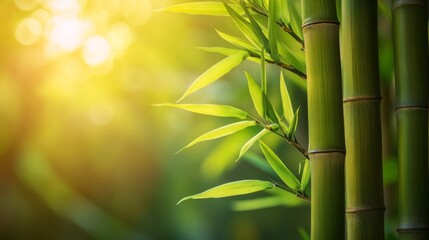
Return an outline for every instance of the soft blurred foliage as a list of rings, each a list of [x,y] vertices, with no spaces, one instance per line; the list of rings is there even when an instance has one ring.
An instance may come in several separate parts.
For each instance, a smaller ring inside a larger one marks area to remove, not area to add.
[[[229,181],[251,178],[269,180],[268,176],[245,161],[234,163],[235,157],[244,142],[255,133],[255,128],[220,140],[200,144],[177,155],[173,154],[202,133],[227,123],[229,119],[218,119],[160,107],[152,107],[154,103],[175,102],[194,79],[212,64],[223,58],[219,55],[206,53],[195,48],[199,46],[228,46],[216,35],[215,28],[231,34],[236,32],[233,21],[222,17],[199,17],[154,11],[165,6],[189,1],[181,0],[6,0],[0,2],[0,14],[3,18],[0,34],[0,239],[231,239],[299,239],[300,233],[309,231],[309,205],[293,208],[280,207],[244,212],[233,212],[233,200],[250,198],[192,201],[176,206],[177,201],[183,197]],[[192,95],[187,102],[197,103],[225,103],[252,111],[251,100],[248,94],[243,69],[258,77],[259,65],[255,63],[245,63],[208,88]],[[306,145],[306,112],[305,93],[298,87],[291,85],[289,90],[294,104],[301,107],[297,137]],[[391,43],[380,52],[384,99],[390,99],[392,82]],[[276,137],[266,139],[288,163],[293,172],[298,173],[299,154]],[[388,127],[383,131],[385,139],[385,158],[394,163],[394,127]],[[390,41],[389,20],[382,17],[380,24],[381,33],[380,42]],[[392,103],[384,100],[384,121],[393,124]],[[389,187],[386,194],[388,206],[394,206],[395,187]],[[396,212],[388,212],[388,233],[394,229]],[[278,79],[279,69],[269,65],[269,78]],[[271,99],[276,106],[280,105],[278,92],[274,92]],[[277,81],[269,81],[270,89],[277,89]],[[390,186],[394,186],[396,176],[390,175]]]
[[[240,150],[240,144],[250,136],[250,132],[199,146],[176,155],[174,153],[199,134],[227,122],[170,109],[152,107],[153,103],[174,102],[193,79],[222,57],[197,50],[195,46],[219,46],[219,38],[213,29],[220,28],[225,31],[234,31],[233,23],[223,18],[204,18],[152,11],[168,5],[185,1],[149,0],[7,0],[0,2],[0,13],[3,17],[0,38],[0,239],[260,239],[284,239],[285,235],[293,239],[299,236],[298,225],[308,230],[309,208],[277,208],[247,212],[232,212],[232,200],[196,201],[176,206],[177,201],[182,197],[230,180],[249,178],[268,179],[260,171],[245,163],[234,164],[234,159],[224,158]],[[250,109],[250,98],[246,92],[244,76],[241,71],[235,71],[211,87],[192,97],[190,101],[228,103],[235,102],[236,106]],[[252,63],[251,67],[256,75],[258,66]]]

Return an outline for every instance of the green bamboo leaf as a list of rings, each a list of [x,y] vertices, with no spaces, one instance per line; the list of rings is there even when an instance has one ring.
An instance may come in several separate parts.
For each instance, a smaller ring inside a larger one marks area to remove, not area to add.
[[[302,22],[302,18],[301,1],[297,0],[286,0],[288,1],[288,5],[290,16],[290,24],[292,29],[295,34],[299,36],[301,40],[303,39],[302,30],[301,32]]]
[[[299,106],[295,113],[292,119],[291,123],[289,127],[288,136],[288,138],[291,138],[296,131],[298,123],[299,114],[299,110],[300,108]]]
[[[238,161],[247,151],[253,144],[264,136],[270,133],[270,130],[265,128],[260,131],[260,132],[250,139],[243,145],[241,149],[238,157],[236,161]]]
[[[220,117],[233,117],[235,118],[244,119],[248,117],[248,113],[240,109],[230,106],[226,105],[206,104],[176,104],[164,103],[162,104],[154,104],[154,106],[164,106],[177,108],[196,113]]]
[[[200,136],[178,151],[177,153],[198,143],[201,142],[210,140],[215,139],[229,135],[235,133],[244,129],[251,126],[255,126],[257,124],[256,121],[240,121],[242,122],[238,122],[226,125],[219,128],[215,129]]]
[[[270,51],[270,47],[269,42],[267,38],[264,34],[261,28],[261,27],[255,20],[250,13],[249,14],[248,8],[245,4],[243,0],[241,3],[241,4],[244,11],[251,24],[253,32],[256,36],[258,38],[259,42],[263,44],[263,47],[269,51]]]
[[[264,113],[263,94],[262,90],[258,85],[251,75],[247,72],[245,72],[246,77],[248,81],[248,84],[249,92],[251,96],[254,106],[258,114],[262,117],[264,117]]]
[[[259,141],[261,149],[268,162],[274,170],[286,185],[292,189],[297,190],[300,188],[300,184],[298,180],[294,175],[284,164],[276,154],[266,145],[261,141]]]
[[[192,93],[205,87],[217,80],[224,75],[243,62],[249,55],[247,52],[243,51],[238,53],[237,53],[226,58],[216,64],[207,70],[195,80],[178,101],[179,102]]]
[[[193,199],[221,198],[226,197],[242,195],[253,193],[273,188],[274,184],[268,181],[254,180],[242,180],[228,183],[212,188],[201,193],[186,197],[180,200],[177,205],[186,200]]]
[[[255,53],[259,51],[253,46],[241,39],[236,37],[222,32],[218,30],[216,30],[216,31],[220,37],[231,44],[249,52]]]
[[[261,68],[261,84],[262,96],[264,96],[268,95],[267,94],[267,86],[268,88],[267,81],[266,67],[265,58],[265,49],[262,49],[261,52],[261,62],[260,60]],[[263,118],[266,119],[267,119],[268,114],[267,113],[267,98],[263,97],[262,97],[263,105]]]
[[[292,104],[290,98],[286,85],[283,74],[284,73],[280,72],[280,88],[282,104],[283,112],[283,116],[285,117],[286,121],[290,126],[291,124],[294,116]]]
[[[230,56],[236,54],[240,52],[242,52],[242,50],[238,49],[229,48],[219,47],[199,47],[197,48],[207,52],[214,53],[218,53],[226,56]]]
[[[265,116],[267,116],[273,121],[277,123],[279,123],[279,119],[280,119],[277,113],[272,106],[272,105],[268,98],[263,92],[262,90],[253,78],[249,73],[245,72],[248,82],[249,93],[250,93],[254,106],[258,114],[265,119],[269,119]]]
[[[278,4],[278,0],[270,0],[269,8],[268,23],[268,32],[270,48],[270,56],[277,62],[281,61],[280,60],[278,50],[277,41],[278,43],[277,34],[278,25],[277,20],[278,18],[277,13],[278,5],[280,6],[283,4]],[[281,1],[284,2],[286,1]]]
[[[300,190],[303,192],[306,188],[309,182],[311,173],[310,170],[310,163],[308,159],[305,159],[303,164],[301,177],[300,186]]]
[[[264,46],[264,42],[256,32],[255,34],[255,29],[252,27],[254,26],[242,17],[228,5],[229,4],[224,3],[226,9],[229,13],[236,25],[239,29],[244,35],[255,47],[260,48]]]
[[[192,2],[179,4],[166,7],[160,10],[161,11],[175,12],[184,13],[195,15],[199,15],[220,16],[229,16],[229,13],[221,2],[203,1],[205,2]],[[240,15],[244,15],[243,9],[236,5],[230,6]]]
[[[281,22],[285,24],[286,26],[290,24],[290,15],[288,5],[288,1],[281,0],[277,2],[278,9],[278,13],[276,13],[280,16],[278,16]]]
[[[303,55],[302,51],[298,49],[291,50],[291,49],[281,42],[279,42],[278,47],[279,54],[282,61],[290,65],[291,65],[301,72],[304,73],[306,72],[305,63],[298,60],[299,55]],[[306,59],[303,57],[301,57],[302,60]]]

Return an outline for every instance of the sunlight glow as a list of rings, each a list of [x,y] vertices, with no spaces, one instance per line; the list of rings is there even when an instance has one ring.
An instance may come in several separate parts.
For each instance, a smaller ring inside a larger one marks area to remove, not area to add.
[[[87,21],[78,19],[73,17],[55,17],[50,20],[46,29],[46,37],[53,43],[59,46],[62,50],[71,52],[75,50],[81,46],[85,38],[91,30],[91,23]]]
[[[24,11],[28,11],[36,7],[39,2],[38,0],[15,0],[15,4],[20,10]]]
[[[135,25],[140,26],[144,24],[150,19],[152,12],[152,8],[150,2],[147,0],[128,0],[125,6],[124,14],[129,22],[130,22]]]
[[[25,19],[19,23],[16,29],[15,34],[16,39],[23,45],[29,46],[35,44],[39,39],[41,37],[43,28],[39,21],[36,20],[32,18],[27,18]]]
[[[107,39],[111,45],[112,51],[116,58],[124,55],[128,47],[131,43],[133,41],[134,35],[128,24],[124,22],[119,22],[115,24],[109,29],[109,30],[106,36]]]
[[[83,49],[83,56],[86,63],[90,66],[97,66],[103,64],[109,57],[111,49],[109,42],[103,37],[101,36],[94,36],[89,38],[85,41],[82,51]]]

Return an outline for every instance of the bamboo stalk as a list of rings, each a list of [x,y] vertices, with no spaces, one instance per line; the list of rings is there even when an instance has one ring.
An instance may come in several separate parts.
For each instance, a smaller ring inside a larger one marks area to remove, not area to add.
[[[341,30],[342,38],[341,47],[343,66],[343,80],[344,116],[346,147],[347,151],[346,160],[346,205],[347,239],[351,240],[368,239],[380,240],[384,239],[384,209],[382,169],[381,121],[380,116],[380,86],[378,64],[377,26],[377,2],[372,0],[343,0],[342,5],[342,13]]]
[[[344,227],[345,219],[344,213],[345,209],[344,190],[344,159],[345,151],[343,121],[341,75],[339,45],[339,23],[337,19],[335,0],[303,0],[302,4],[303,8],[303,29],[307,69],[307,87],[309,130],[309,156],[311,167],[311,238],[319,240],[345,239]]]
[[[395,58],[396,90],[396,109],[398,136],[399,185],[399,215],[400,221],[398,231],[401,240],[416,239],[429,239],[429,201],[428,154],[428,86],[429,73],[428,69],[429,63],[428,54],[427,23],[428,17],[426,0],[394,0],[392,4]]]

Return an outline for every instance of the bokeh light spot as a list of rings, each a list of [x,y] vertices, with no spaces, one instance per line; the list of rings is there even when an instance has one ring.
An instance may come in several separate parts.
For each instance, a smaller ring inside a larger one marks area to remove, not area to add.
[[[23,11],[27,11],[31,10],[37,6],[39,2],[38,0],[15,0],[15,4],[19,9]]]
[[[83,56],[86,63],[90,66],[97,66],[102,64],[109,58],[110,52],[110,45],[109,43],[104,37],[100,36],[95,36],[88,38],[85,42],[83,48]]]
[[[42,34],[43,27],[42,26],[38,21],[32,18],[26,18],[19,23],[16,29],[15,34],[16,39],[23,45],[29,46],[35,44],[39,39]]]
[[[152,12],[152,8],[150,2],[146,0],[131,0],[126,2],[124,13],[128,21],[133,24],[139,26],[144,24],[150,19]]]
[[[131,43],[133,41],[134,35],[128,24],[124,22],[120,22],[116,23],[111,27],[106,35],[107,40],[108,40],[111,45],[112,51],[115,56],[118,57],[122,56],[126,51],[128,47]]]
[[[82,20],[72,17],[53,17],[49,22],[46,31],[46,37],[53,43],[59,46],[62,50],[71,52],[75,50],[81,46],[85,37],[91,29],[91,24],[87,21]]]

